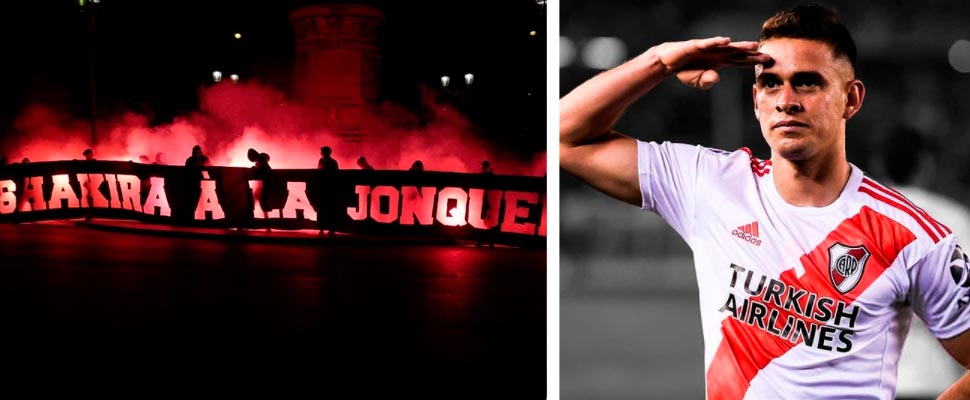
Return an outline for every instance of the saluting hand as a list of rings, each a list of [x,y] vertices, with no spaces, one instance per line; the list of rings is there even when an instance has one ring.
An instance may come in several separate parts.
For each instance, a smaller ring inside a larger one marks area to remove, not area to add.
[[[745,41],[741,42],[732,42],[730,38],[724,37],[705,38],[686,41],[662,43],[655,48],[656,53],[667,70],[668,74],[675,73],[678,79],[686,85],[707,90],[720,80],[717,70],[725,66],[732,66],[749,67],[767,62],[771,59],[769,55],[758,52],[758,42]]]

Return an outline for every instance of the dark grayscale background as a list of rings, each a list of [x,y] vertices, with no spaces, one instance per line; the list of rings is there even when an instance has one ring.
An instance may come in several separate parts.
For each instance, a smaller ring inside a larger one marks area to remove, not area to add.
[[[703,399],[703,358],[696,284],[689,247],[657,216],[606,197],[564,173],[561,182],[561,393],[563,399]],[[887,139],[896,128],[912,128],[921,137],[927,148],[919,155],[921,166],[911,184],[946,196],[962,206],[970,199],[970,95],[970,4],[933,0],[876,6],[847,2],[827,3],[837,8],[859,47],[858,77],[866,84],[867,94],[862,110],[847,126],[847,148],[849,160],[877,179],[890,185],[883,162]],[[777,11],[795,3],[757,0],[672,2],[562,0],[560,18],[560,97],[601,71],[662,42],[725,35],[737,40],[757,40],[762,22]],[[761,159],[770,155],[752,111],[753,70],[722,69],[722,81],[708,93],[689,88],[669,79],[631,107],[615,129],[641,139],[693,143],[733,150],[746,145]],[[970,221],[954,211],[953,216],[936,215],[962,238]]]

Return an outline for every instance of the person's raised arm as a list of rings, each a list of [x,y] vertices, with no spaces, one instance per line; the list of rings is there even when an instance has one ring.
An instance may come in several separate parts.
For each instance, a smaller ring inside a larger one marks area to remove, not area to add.
[[[669,75],[675,74],[683,84],[707,90],[720,80],[716,70],[727,65],[750,66],[768,61],[768,56],[757,52],[757,42],[731,42],[729,38],[718,37],[680,42],[663,43],[650,49],[624,64],[596,76],[580,85],[560,100],[560,165],[562,169],[597,189],[611,196],[637,206],[642,204],[637,175],[637,150],[635,140],[611,130],[613,126],[630,104],[649,91]]]

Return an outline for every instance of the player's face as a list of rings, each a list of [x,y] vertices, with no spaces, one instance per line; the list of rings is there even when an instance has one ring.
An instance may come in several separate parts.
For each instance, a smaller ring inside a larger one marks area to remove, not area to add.
[[[855,80],[850,62],[843,58],[836,58],[828,45],[817,41],[802,39],[780,38],[769,40],[762,44],[760,51],[771,56],[772,61],[756,67],[756,82],[753,88],[753,94],[756,116],[761,126],[762,132],[773,153],[789,160],[803,160],[844,148],[845,121],[853,115],[861,104],[862,88],[861,82]]]

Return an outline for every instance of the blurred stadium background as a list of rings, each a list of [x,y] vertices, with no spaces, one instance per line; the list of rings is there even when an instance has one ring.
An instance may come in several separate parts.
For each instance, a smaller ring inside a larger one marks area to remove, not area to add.
[[[561,301],[560,305],[561,359],[560,387],[563,399],[696,399],[704,397],[702,341],[695,279],[690,251],[677,234],[655,215],[612,200],[563,173],[561,184]],[[858,2],[821,3],[838,10],[860,49],[858,75],[868,90],[862,110],[847,126],[848,159],[876,179],[889,183],[882,158],[889,135],[896,129],[908,128],[918,132],[926,146],[913,184],[966,204],[970,198],[970,32],[970,2],[928,0],[916,2],[888,2],[875,6]],[[757,40],[762,22],[775,12],[796,3],[765,0],[670,2],[562,0],[560,10],[560,97],[590,77],[663,42],[723,35],[738,40]],[[754,76],[751,70],[722,69],[722,81],[709,92],[701,92],[669,79],[631,107],[615,129],[644,140],[669,140],[733,150],[743,146],[751,148],[757,157],[770,157],[754,116],[750,91]],[[949,225],[970,223],[943,220]]]

